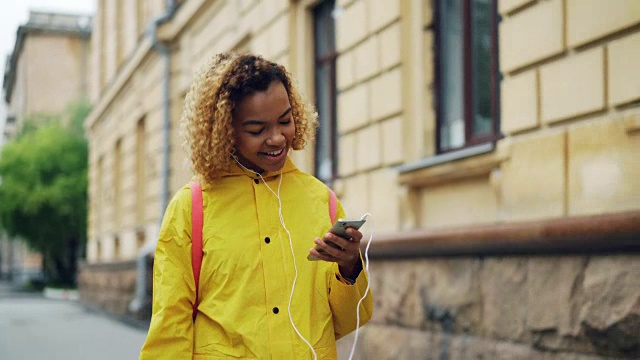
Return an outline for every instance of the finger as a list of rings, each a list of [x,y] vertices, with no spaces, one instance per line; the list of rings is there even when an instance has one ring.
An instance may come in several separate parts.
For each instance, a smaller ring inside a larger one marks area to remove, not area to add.
[[[349,240],[345,239],[342,237],[331,233],[327,233],[324,237],[324,241],[330,245],[332,243],[336,245],[342,249],[349,248],[350,244]]]
[[[361,241],[362,237],[363,237],[362,233],[358,230],[354,228],[347,228],[346,231],[347,234],[354,240],[358,242]]]
[[[318,238],[317,237],[315,241],[317,250],[321,250],[325,252],[330,256],[335,258],[338,260],[344,260],[345,256],[344,251],[343,249],[338,249],[330,245],[329,245],[324,241]]]
[[[309,251],[310,254],[316,258],[320,260],[326,261],[335,262],[335,260],[332,260],[332,258],[324,253],[319,251],[315,248],[311,248]]]
[[[310,254],[322,261],[333,262],[340,263],[342,260],[335,257],[316,247],[317,248],[311,248],[310,250]]]

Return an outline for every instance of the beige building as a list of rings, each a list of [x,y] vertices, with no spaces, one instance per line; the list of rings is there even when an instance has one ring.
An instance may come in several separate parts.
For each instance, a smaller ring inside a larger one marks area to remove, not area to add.
[[[91,16],[31,11],[27,23],[18,27],[15,45],[11,55],[7,59],[3,81],[3,98],[6,103],[5,131],[0,136],[11,139],[18,135],[24,124],[24,120],[30,117],[56,115],[62,114],[69,106],[85,97],[88,86],[88,68],[89,42],[91,31]],[[11,277],[15,282],[23,283],[29,278],[41,278],[41,256],[32,252],[21,242],[13,242],[0,234],[0,276]]]
[[[363,330],[358,351],[360,358],[380,359],[483,358],[586,358],[639,355],[640,309],[640,242],[640,42],[640,2],[633,0],[298,0],[236,0],[139,1],[100,0],[94,22],[91,87],[94,109],[86,124],[90,145],[90,214],[88,256],[81,275],[83,301],[120,313],[140,311],[148,301],[149,287],[137,286],[149,275],[145,256],[152,254],[162,212],[172,194],[190,179],[177,129],[183,100],[195,69],[214,54],[226,50],[253,51],[285,65],[318,107],[321,123],[316,144],[293,158],[301,168],[331,184],[354,217],[370,211],[375,217],[375,234],[371,252],[371,276],[376,305],[374,318]],[[343,353],[351,344],[342,340]]]

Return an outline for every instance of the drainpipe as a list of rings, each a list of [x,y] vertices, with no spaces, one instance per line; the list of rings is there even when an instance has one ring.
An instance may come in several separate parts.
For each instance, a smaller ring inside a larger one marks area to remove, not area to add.
[[[169,194],[170,150],[170,122],[171,118],[170,97],[170,51],[168,47],[157,38],[157,30],[160,25],[172,19],[178,7],[175,0],[166,0],[165,6],[166,12],[151,21],[149,26],[148,31],[152,44],[152,48],[159,53],[163,60],[162,93],[162,109],[163,123],[162,137],[163,147],[162,154],[161,181],[159,217],[159,227],[168,204]],[[129,305],[129,311],[137,315],[147,316],[139,313],[152,301],[148,297],[146,292],[147,282],[148,260],[155,251],[157,239],[151,241],[147,240],[145,246],[142,247],[136,259],[136,268],[137,272],[135,297]]]

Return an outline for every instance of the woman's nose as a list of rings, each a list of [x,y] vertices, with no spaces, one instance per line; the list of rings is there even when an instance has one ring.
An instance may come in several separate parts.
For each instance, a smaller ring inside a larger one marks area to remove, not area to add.
[[[272,133],[267,140],[267,145],[274,146],[279,146],[283,145],[286,140],[285,135],[281,132],[277,131],[277,132]]]

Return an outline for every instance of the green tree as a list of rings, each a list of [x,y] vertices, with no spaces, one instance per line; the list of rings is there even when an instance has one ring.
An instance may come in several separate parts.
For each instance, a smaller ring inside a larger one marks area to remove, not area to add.
[[[27,122],[26,130],[16,139],[4,145],[0,154],[0,224],[10,236],[22,239],[34,250],[42,253],[45,278],[49,283],[74,286],[78,251],[86,243],[87,185],[87,143],[82,133],[82,121],[88,112],[88,106],[80,104],[71,109],[68,117],[52,121],[43,122],[32,119]]]

